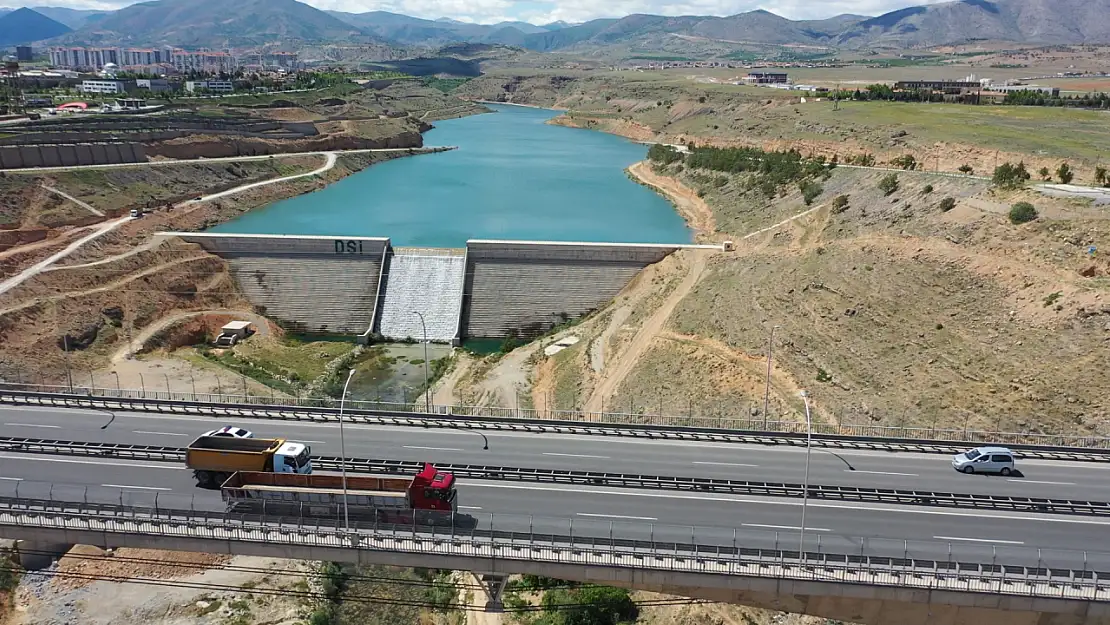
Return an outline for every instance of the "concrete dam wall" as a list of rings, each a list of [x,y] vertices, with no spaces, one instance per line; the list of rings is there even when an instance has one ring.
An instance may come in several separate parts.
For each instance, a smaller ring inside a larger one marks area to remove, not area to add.
[[[212,233],[163,233],[198,245],[227,260],[243,293],[270,318],[301,332],[378,333],[392,339],[421,338],[426,328],[429,340],[456,343],[466,338],[536,337],[565,319],[578,317],[601,307],[618,294],[638,272],[686,245],[670,244],[579,243],[470,240],[465,249],[425,249],[393,248],[388,238],[216,234]]]

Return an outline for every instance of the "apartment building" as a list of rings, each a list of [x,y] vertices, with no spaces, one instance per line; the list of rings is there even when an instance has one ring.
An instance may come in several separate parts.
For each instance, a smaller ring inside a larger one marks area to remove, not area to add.
[[[115,64],[122,69],[137,69],[168,65],[181,72],[193,71],[220,72],[233,72],[238,64],[229,51],[212,51],[208,50],[190,51],[172,47],[152,48],[110,48],[76,47],[64,48],[58,47],[50,49],[50,59],[52,66],[60,68],[71,68],[89,70],[99,70],[109,63]]]

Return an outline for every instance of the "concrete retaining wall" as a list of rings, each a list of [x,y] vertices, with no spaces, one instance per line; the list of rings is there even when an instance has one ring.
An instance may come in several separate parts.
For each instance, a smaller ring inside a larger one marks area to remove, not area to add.
[[[638,272],[648,265],[658,262],[682,246],[590,243],[574,243],[472,240],[468,242],[465,292],[469,294],[463,306],[461,335],[466,338],[501,338],[511,334],[525,338],[538,336],[565,319],[578,317],[602,306],[618,294]]]
[[[303,332],[360,334],[372,327],[377,304],[383,257],[389,244],[389,238],[347,237],[302,237],[275,235],[221,235],[213,233],[167,233],[193,243],[227,260],[233,275],[244,294],[264,314],[288,328]]]
[[[129,163],[147,162],[144,145],[137,143],[99,143],[97,144],[63,144],[39,145],[0,146],[0,166],[6,169],[15,169],[35,167],[49,167]]]

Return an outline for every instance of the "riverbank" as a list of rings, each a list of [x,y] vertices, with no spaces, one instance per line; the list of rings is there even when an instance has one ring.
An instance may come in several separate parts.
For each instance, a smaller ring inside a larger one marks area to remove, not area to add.
[[[630,179],[651,189],[668,200],[690,228],[694,231],[694,240],[698,243],[706,243],[717,242],[715,238],[717,227],[713,212],[709,205],[691,189],[675,178],[654,172],[649,161],[640,161],[625,169]]]

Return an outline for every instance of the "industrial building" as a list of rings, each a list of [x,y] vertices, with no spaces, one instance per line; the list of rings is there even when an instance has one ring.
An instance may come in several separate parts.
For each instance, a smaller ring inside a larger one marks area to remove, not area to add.
[[[788,74],[784,73],[768,72],[751,72],[740,80],[746,84],[788,84]]]
[[[129,84],[127,81],[117,80],[94,79],[92,80],[83,80],[80,86],[80,92],[88,94],[122,94],[127,92],[127,88]]]

